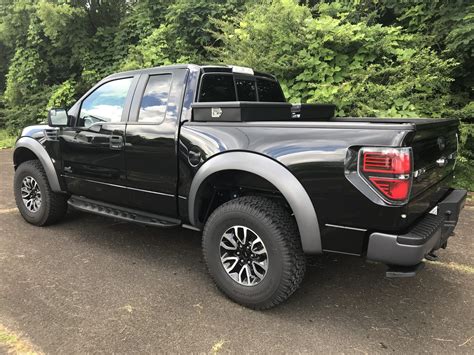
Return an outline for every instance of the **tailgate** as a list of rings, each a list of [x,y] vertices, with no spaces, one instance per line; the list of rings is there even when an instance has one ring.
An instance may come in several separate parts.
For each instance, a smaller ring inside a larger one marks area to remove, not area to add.
[[[416,130],[412,136],[412,140],[407,144],[413,148],[414,172],[414,177],[411,195],[412,199],[424,193],[428,193],[429,189],[437,185],[437,191],[440,187],[440,182],[444,179],[447,188],[451,179],[445,179],[447,176],[451,175],[454,169],[458,142],[458,130],[459,122],[456,120],[441,120],[423,120],[416,124]]]

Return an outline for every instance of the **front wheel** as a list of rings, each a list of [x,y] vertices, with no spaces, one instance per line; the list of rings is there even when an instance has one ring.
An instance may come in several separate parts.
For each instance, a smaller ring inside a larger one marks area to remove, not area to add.
[[[42,165],[38,160],[26,161],[19,165],[15,172],[14,181],[14,194],[17,206],[23,218],[28,222],[34,225],[41,226],[51,224],[62,218],[65,214],[67,210],[67,199],[65,195],[56,193],[51,190],[46,174]]]
[[[235,302],[254,309],[267,309],[273,307],[286,300],[298,287],[303,279],[306,265],[296,222],[284,205],[271,199],[253,196],[247,196],[232,200],[218,207],[209,218],[205,226],[203,237],[203,249],[204,257],[210,273],[219,289]]]

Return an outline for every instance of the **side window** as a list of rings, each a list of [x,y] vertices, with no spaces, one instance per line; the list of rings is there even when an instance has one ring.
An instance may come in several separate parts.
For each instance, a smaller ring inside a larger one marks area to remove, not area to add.
[[[236,79],[236,83],[238,99],[240,101],[257,101],[256,86],[255,82],[254,80],[242,79]]]
[[[126,98],[133,78],[126,78],[111,81],[104,84],[91,93],[82,103],[80,112],[78,125],[86,127],[99,122],[120,122]]]
[[[163,121],[165,117],[171,83],[172,74],[163,74],[161,75],[156,75],[150,76],[141,102],[138,120],[140,122],[148,122],[159,123]]]
[[[209,102],[232,101],[236,101],[234,82],[233,75],[213,74],[208,74],[203,76],[202,81],[199,98],[199,102]]]

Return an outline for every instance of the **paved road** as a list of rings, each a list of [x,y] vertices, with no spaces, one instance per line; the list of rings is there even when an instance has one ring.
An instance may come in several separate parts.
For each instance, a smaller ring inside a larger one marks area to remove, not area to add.
[[[441,252],[441,263],[427,265],[426,269],[415,278],[392,280],[384,278],[384,266],[365,262],[355,257],[332,256],[312,260],[302,287],[286,304],[266,312],[251,311],[229,301],[218,292],[207,275],[201,256],[199,234],[185,230],[163,230],[148,228],[73,211],[59,224],[45,228],[34,227],[24,222],[15,208],[11,188],[11,151],[0,151],[0,324],[22,334],[45,353],[124,352],[210,352],[213,348],[221,351],[248,352],[416,353],[474,353],[474,330],[474,253],[473,246],[474,209],[469,208],[464,211],[455,237],[446,251]]]

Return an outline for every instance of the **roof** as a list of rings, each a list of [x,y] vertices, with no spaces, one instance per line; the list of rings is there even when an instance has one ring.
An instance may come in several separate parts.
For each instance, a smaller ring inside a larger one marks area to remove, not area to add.
[[[235,68],[250,69],[250,68],[241,67],[232,65],[207,65],[185,64],[177,64],[173,65],[170,65],[139,69],[135,70],[121,72],[115,73],[107,77],[108,78],[117,77],[127,75],[131,75],[142,74],[159,69],[164,69],[162,70],[171,69],[193,69],[200,70],[204,72],[231,72],[235,71]],[[253,71],[255,75],[262,76],[274,79],[276,78],[273,75],[266,73],[258,71]]]

